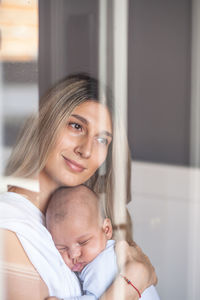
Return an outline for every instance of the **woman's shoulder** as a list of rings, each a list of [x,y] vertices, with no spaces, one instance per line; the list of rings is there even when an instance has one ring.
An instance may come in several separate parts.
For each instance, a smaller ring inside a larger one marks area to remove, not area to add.
[[[33,294],[33,299],[44,299],[48,294],[47,288],[45,284],[32,264],[26,254],[22,246],[15,233],[11,231],[4,229],[0,229],[0,234],[2,242],[3,248],[1,260],[1,265],[2,267],[1,272],[3,272],[5,284],[5,292],[6,296],[10,299],[24,299],[27,295],[30,300]],[[38,294],[38,298],[34,298],[36,294]]]
[[[13,192],[2,192],[4,193],[0,193],[0,205],[3,207],[9,206],[10,208],[17,209],[22,207],[20,206],[26,205],[27,202],[30,202],[23,196],[17,193]]]
[[[16,270],[22,270],[19,272],[23,273],[26,272],[34,275],[35,276],[39,276],[29,259],[25,252],[23,247],[17,236],[17,232],[19,231],[19,226],[18,222],[22,222],[21,226],[23,228],[27,227],[26,226],[23,221],[23,217],[27,214],[23,211],[27,208],[22,209],[24,204],[25,208],[28,203],[26,199],[18,194],[10,192],[6,192],[1,194],[0,195],[0,214],[1,218],[0,223],[0,237],[2,241],[4,257],[3,258],[3,266],[7,271],[11,270],[12,274]]]
[[[28,266],[31,272],[31,269],[34,273],[35,271],[35,270],[33,266],[29,260],[16,234],[12,231],[5,229],[1,229],[0,227],[0,234],[2,242],[3,248],[7,250],[3,252],[3,261],[5,262],[4,267],[6,267],[6,263],[8,263],[7,266],[9,269],[9,265]]]
[[[0,223],[3,222],[14,219],[19,221],[27,219],[27,222],[34,221],[36,221],[44,225],[45,221],[45,220],[44,216],[40,210],[30,201],[26,198],[20,194],[12,192],[6,192],[1,194],[0,195]]]

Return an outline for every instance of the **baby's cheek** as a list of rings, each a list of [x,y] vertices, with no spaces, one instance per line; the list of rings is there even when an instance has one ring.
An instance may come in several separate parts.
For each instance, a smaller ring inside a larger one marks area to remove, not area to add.
[[[67,266],[71,269],[73,265],[70,259],[69,258],[67,251],[66,250],[63,254],[62,252],[62,256],[64,261]]]
[[[94,245],[89,247],[86,250],[85,248],[84,254],[85,262],[90,263],[93,259],[97,258],[96,257],[101,251],[97,245],[95,243]]]

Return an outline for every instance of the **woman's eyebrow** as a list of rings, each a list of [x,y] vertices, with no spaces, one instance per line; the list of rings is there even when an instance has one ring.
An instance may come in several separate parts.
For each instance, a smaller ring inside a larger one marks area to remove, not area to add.
[[[88,122],[85,118],[81,116],[76,114],[72,114],[71,116],[72,116],[83,122],[83,123],[88,124]]]
[[[88,123],[87,119],[85,119],[85,118],[81,116],[76,114],[74,114],[70,115],[76,118],[82,122],[87,125]],[[111,133],[105,130],[104,130],[100,133],[106,135],[112,138],[113,137]]]

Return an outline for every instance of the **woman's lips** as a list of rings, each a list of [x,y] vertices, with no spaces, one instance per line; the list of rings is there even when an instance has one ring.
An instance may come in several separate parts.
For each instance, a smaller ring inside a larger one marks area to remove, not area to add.
[[[62,156],[64,159],[66,163],[70,168],[72,171],[77,172],[81,172],[86,169],[86,168],[72,160],[69,159],[62,155]]]

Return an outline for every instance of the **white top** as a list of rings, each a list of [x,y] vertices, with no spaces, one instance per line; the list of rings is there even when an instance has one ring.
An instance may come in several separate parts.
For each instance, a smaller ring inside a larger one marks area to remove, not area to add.
[[[99,254],[95,259],[86,266],[84,268],[81,273],[78,273],[78,275],[82,285],[84,294],[89,295],[95,295],[98,299],[102,295],[112,282],[116,276],[117,272],[118,272],[116,256],[114,248],[115,241],[109,240],[106,245],[106,249]],[[143,300],[159,300],[158,294],[154,286],[152,285],[143,292],[140,299]]]
[[[44,225],[45,220],[44,216],[39,209],[28,200],[20,195],[15,193],[7,192],[0,195],[0,228],[6,229],[15,232],[31,262],[47,285],[49,292],[49,296],[55,296],[59,298],[66,298],[69,300],[87,299],[94,300],[95,296],[81,296],[81,290],[79,281],[75,274],[67,267],[54,244],[50,234]]]

